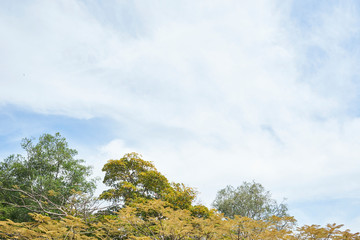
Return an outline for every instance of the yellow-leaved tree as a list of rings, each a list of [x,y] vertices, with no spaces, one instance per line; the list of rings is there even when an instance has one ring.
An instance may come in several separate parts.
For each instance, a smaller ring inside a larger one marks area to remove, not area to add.
[[[108,200],[113,202],[116,210],[117,210],[134,202],[142,201],[148,199],[160,199],[166,201],[171,204],[174,208],[187,209],[191,208],[193,201],[196,196],[196,192],[193,188],[187,187],[183,184],[179,183],[170,183],[166,177],[159,172],[151,162],[143,160],[141,155],[134,153],[128,153],[118,160],[109,160],[104,166],[102,170],[105,171],[104,183],[111,188],[100,194],[100,199]]]
[[[219,239],[240,240],[272,240],[276,239],[289,240],[303,240],[307,239],[322,240],[328,239],[333,240],[360,240],[359,233],[352,233],[348,230],[341,230],[342,225],[329,224],[325,227],[314,225],[308,225],[296,227],[296,220],[292,217],[286,215],[282,216],[268,216],[262,219],[252,218],[248,216],[231,215],[227,216],[219,211],[200,205],[192,205],[197,192],[191,188],[179,183],[171,183],[158,171],[152,163],[144,160],[137,153],[130,153],[118,160],[110,160],[103,169],[106,173],[104,181],[111,188],[101,194],[101,198],[112,201],[115,208],[105,211],[96,213],[96,209],[90,207],[92,200],[74,191],[72,201],[65,206],[64,216],[53,218],[36,213],[31,213],[32,222],[23,222],[17,223],[10,220],[0,221],[0,239],[99,239],[106,240],[115,239],[120,240],[125,239],[150,240],[215,240]],[[82,214],[83,210],[87,214]]]

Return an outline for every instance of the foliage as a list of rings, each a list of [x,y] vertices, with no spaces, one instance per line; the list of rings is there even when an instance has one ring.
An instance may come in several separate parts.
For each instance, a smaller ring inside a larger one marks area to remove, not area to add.
[[[55,135],[43,134],[35,144],[34,139],[24,138],[21,145],[26,152],[26,156],[19,155],[11,155],[0,163],[0,201],[8,206],[18,208],[25,208],[21,210],[11,209],[7,209],[8,213],[14,211],[18,214],[18,218],[14,219],[11,214],[6,216],[15,220],[22,221],[26,219],[26,212],[34,212],[56,216],[62,216],[66,215],[61,209],[71,198],[74,192],[92,193],[95,188],[94,180],[87,180],[91,173],[91,168],[84,165],[84,160],[73,158],[77,155],[77,151],[69,148],[66,139],[62,137],[58,132]]]
[[[227,217],[233,218],[236,215],[243,216],[258,220],[266,219],[274,215],[280,217],[287,216],[287,206],[284,204],[278,204],[275,200],[271,199],[271,195],[269,191],[266,191],[262,185],[258,183],[252,182],[253,183],[244,182],[243,184],[235,189],[234,187],[228,186],[222,190],[218,191],[215,201],[213,202],[213,206]]]
[[[226,234],[230,239],[260,239],[264,240],[281,239],[295,239],[295,236],[293,234],[293,228],[295,223],[295,219],[291,217],[278,217],[274,216],[269,218],[270,221],[258,220],[253,219],[248,217],[243,217],[235,215],[233,219],[228,219],[225,224]],[[286,223],[284,226],[284,222]]]
[[[117,204],[128,206],[130,204],[137,201],[142,201],[146,199],[162,199],[172,204],[176,208],[186,209],[189,208],[196,195],[196,191],[191,188],[187,187],[183,184],[177,183],[170,183],[167,178],[160,173],[151,162],[143,160],[139,154],[135,153],[124,154],[124,157],[118,160],[109,160],[104,166],[102,170],[105,171],[104,183],[110,187],[110,189],[105,191],[100,195],[100,199],[110,200]]]
[[[306,225],[299,228],[298,227],[298,232],[299,232],[297,236],[299,240],[312,239],[326,239],[341,240],[360,239],[360,234],[358,233],[351,233],[349,229],[347,229],[344,231],[340,230],[343,226],[341,223],[340,225],[333,223],[335,224],[327,224],[326,227],[322,227],[319,225]]]
[[[262,220],[257,220],[246,217],[236,216],[232,219],[224,217],[221,213],[214,212],[208,218],[196,217],[192,216],[190,211],[185,209],[173,209],[167,202],[160,200],[147,200],[147,201],[122,208],[116,215],[110,215],[93,222],[86,222],[80,218],[69,216],[56,220],[37,214],[32,214],[35,222],[29,222],[15,223],[10,220],[4,221],[0,221],[0,238],[9,239],[104,239],[171,240],[189,239],[198,240],[215,240],[219,239],[246,240],[271,240],[275,239],[292,240],[312,239],[317,240],[336,240],[340,239],[345,240],[360,240],[360,233],[352,233],[348,230],[341,230],[342,225],[330,224],[323,228],[317,225],[295,227],[295,219],[292,217],[279,217],[273,216],[266,221]]]
[[[10,220],[0,222],[0,238],[7,239],[72,239],[98,239],[93,236],[87,236],[90,230],[89,225],[85,224],[81,219],[72,216],[68,216],[59,220],[54,220],[49,217],[38,214],[31,214],[35,222],[26,222],[16,223]]]
[[[190,209],[191,215],[194,217],[201,218],[205,218],[205,219],[210,217],[210,216],[214,214],[214,211],[207,208],[206,206],[202,205],[194,205],[196,206],[191,206]]]
[[[136,153],[127,154],[119,160],[110,160],[103,169],[106,173],[104,181],[111,188],[100,195],[102,199],[110,200],[117,204],[114,211],[99,211],[98,200],[89,194],[93,188],[92,182],[85,181],[90,169],[81,165],[82,161],[73,159],[75,152],[68,148],[65,140],[58,135],[53,136],[43,135],[38,144],[34,145],[26,139],[24,143],[28,153],[27,157],[11,156],[0,165],[1,192],[2,198],[8,200],[8,204],[25,207],[29,213],[30,221],[15,222],[11,220],[0,221],[0,239],[87,239],[92,240],[99,239],[108,240],[112,239],[157,240],[269,240],[277,239],[290,240],[312,239],[317,240],[360,240],[360,233],[351,233],[349,229],[341,230],[342,225],[329,224],[324,227],[317,225],[308,225],[297,227],[295,218],[288,216],[286,206],[282,204],[278,205],[261,185],[256,183],[245,183],[236,189],[229,187],[220,191],[214,203],[218,209],[209,209],[205,206],[192,204],[196,194],[195,190],[180,183],[170,183],[165,176],[158,172],[153,164],[144,160]],[[0,205],[0,209],[7,216],[15,215],[14,209]],[[72,179],[71,174],[77,175],[80,169],[86,171],[82,177]],[[61,144],[56,148],[57,141],[66,143],[61,151]],[[68,168],[72,164],[66,165],[69,161],[75,164]]]
[[[175,210],[170,207],[168,203],[160,200],[152,200],[147,203],[140,203],[121,209],[118,214],[118,220],[123,223],[124,227],[129,230],[128,237],[138,239],[138,238],[149,237],[152,239],[180,239],[190,235],[192,229],[190,212],[187,210]]]
[[[144,160],[136,153],[129,153],[119,160],[109,160],[104,166],[102,170],[105,171],[104,183],[112,188],[109,190],[103,192],[100,197],[103,199],[111,200],[117,202],[123,202],[127,205],[130,201],[139,197],[146,198],[153,198],[157,199],[160,198],[161,194],[165,189],[170,187],[170,185],[165,177],[157,171],[152,163]]]

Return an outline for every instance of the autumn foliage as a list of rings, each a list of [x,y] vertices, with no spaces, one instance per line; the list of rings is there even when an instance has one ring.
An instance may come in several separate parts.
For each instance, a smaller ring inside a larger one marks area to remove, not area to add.
[[[329,224],[324,227],[316,225],[297,226],[295,218],[286,214],[272,215],[267,212],[261,217],[252,217],[221,213],[219,209],[210,209],[205,206],[193,204],[197,192],[192,188],[180,183],[169,182],[167,178],[158,171],[152,163],[142,159],[141,155],[134,153],[130,153],[118,160],[109,160],[104,167],[105,174],[104,183],[110,188],[102,193],[99,198],[92,197],[90,193],[80,191],[74,188],[65,193],[67,198],[62,201],[54,201],[59,199],[61,181],[52,189],[47,189],[43,192],[33,190],[30,185],[18,186],[0,183],[0,188],[2,196],[0,206],[4,209],[17,207],[26,209],[25,213],[32,220],[18,221],[27,217],[22,217],[0,221],[0,239],[120,239],[155,240],[207,240],[218,239],[241,240],[263,240],[282,239],[287,240],[324,239],[360,239],[360,234],[344,230],[342,225],[334,224]],[[14,167],[21,161],[8,161],[6,167],[10,166]],[[105,201],[109,203],[103,208],[99,208],[99,201]],[[78,168],[85,168],[74,161]],[[262,191],[257,185],[247,185],[256,187]],[[21,199],[12,198],[11,194]],[[36,159],[42,159],[40,155]]]
[[[91,222],[86,223],[83,219],[71,216],[67,216],[59,220],[55,220],[39,214],[31,214],[34,220],[33,222],[16,223],[10,220],[0,222],[0,237],[4,239],[122,239],[161,240],[165,239],[170,240],[192,239],[205,240],[220,239],[255,240],[290,239],[360,239],[359,233],[352,233],[348,230],[339,230],[343,225],[330,224],[325,227],[314,225],[309,226],[295,227],[295,219],[292,217],[272,217],[267,220],[256,220],[246,217],[236,216],[232,219],[227,218],[213,210],[208,218],[192,216],[190,211],[185,209],[173,209],[168,203],[161,200],[150,200],[144,203],[139,203],[122,208],[116,215],[111,215],[103,216]]]

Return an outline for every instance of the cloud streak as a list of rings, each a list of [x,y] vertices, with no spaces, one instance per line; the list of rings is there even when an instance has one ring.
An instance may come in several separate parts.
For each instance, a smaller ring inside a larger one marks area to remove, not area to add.
[[[15,7],[12,3],[5,3],[0,13],[1,71],[0,106],[16,105],[39,114],[64,116],[80,119],[104,118],[116,122],[118,126],[111,129],[115,137],[99,147],[99,156],[89,157],[99,170],[107,157],[122,156],[127,149],[135,149],[157,165],[168,177],[199,188],[203,202],[209,205],[217,190],[228,184],[239,185],[242,181],[254,179],[262,183],[278,197],[287,196],[290,202],[308,201],[343,197],[359,199],[359,185],[350,183],[359,181],[360,166],[358,162],[360,126],[358,107],[359,97],[358,64],[359,10],[353,1],[326,6],[322,4],[310,11],[304,6],[274,1],[248,2],[229,1],[171,2],[162,1],[149,3],[142,1],[123,3],[112,1],[106,3],[73,1],[48,2],[36,1]],[[294,13],[307,12],[306,16]],[[97,164],[96,157],[103,160]]]

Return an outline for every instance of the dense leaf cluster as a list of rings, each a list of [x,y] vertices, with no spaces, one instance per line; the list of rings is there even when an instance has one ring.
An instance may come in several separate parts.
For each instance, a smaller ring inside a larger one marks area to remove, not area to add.
[[[40,136],[36,144],[33,139],[24,138],[21,145],[27,154],[24,156],[19,154],[10,156],[0,163],[0,184],[1,218],[8,218],[19,221],[31,220],[26,213],[35,212],[55,216],[62,216],[66,215],[62,209],[72,197],[74,191],[92,193],[96,186],[94,180],[87,180],[91,173],[91,167],[85,166],[83,159],[75,159],[77,151],[68,147],[67,141],[58,132],[54,135],[46,134]]]
[[[236,188],[229,186],[219,191],[213,204],[213,206],[221,212],[227,217],[233,218],[236,215],[242,216],[246,216],[258,220],[265,219],[274,215],[280,217],[287,216],[287,206],[283,203],[278,204],[275,199],[271,199],[271,195],[269,191],[266,191],[262,185],[258,183],[254,182],[251,183],[245,182],[242,185]]]
[[[89,180],[90,168],[84,165],[84,161],[75,158],[77,151],[69,148],[65,139],[59,135],[43,134],[35,145],[34,139],[24,139],[22,144],[27,156],[12,155],[0,163],[0,218],[0,239],[104,239],[173,240],[198,240],[225,239],[260,240],[287,239],[292,240],[315,239],[360,239],[360,234],[341,229],[343,225],[329,224],[324,227],[315,225],[296,227],[296,220],[287,214],[287,207],[283,204],[278,204],[260,184],[245,182],[237,188],[229,186],[219,191],[213,205],[216,209],[210,209],[205,206],[193,204],[196,194],[195,190],[180,183],[169,182],[167,178],[159,172],[151,162],[143,160],[140,154],[129,153],[117,160],[109,160],[102,169],[105,173],[104,183],[109,187],[97,198],[91,196],[95,187],[95,180]],[[106,201],[112,204],[103,208],[99,208],[99,201]]]
[[[49,217],[38,214],[31,214],[34,220],[33,222],[28,222],[16,223],[10,220],[0,222],[0,239],[89,239],[96,240],[124,239],[153,240],[214,240],[218,239],[239,240],[272,240],[276,239],[299,240],[312,239],[355,240],[360,239],[359,233],[352,233],[348,230],[341,230],[342,225],[333,224],[329,224],[325,227],[321,227],[317,225],[306,226],[295,228],[295,219],[292,217],[279,217],[273,216],[265,220],[256,220],[246,217],[234,216],[234,218],[228,218],[213,210],[208,217],[197,217],[192,216],[190,211],[185,209],[173,209],[168,203],[161,200],[149,200],[143,203],[137,203],[132,206],[125,207],[118,211],[116,215],[107,215],[100,219],[96,219],[90,222],[85,222],[82,218],[74,217],[70,215],[55,221]]]
[[[190,207],[197,193],[191,188],[187,187],[183,184],[179,183],[170,183],[166,177],[159,172],[151,162],[143,160],[139,154],[135,153],[129,153],[119,160],[109,160],[104,166],[102,170],[105,171],[104,183],[111,188],[105,191],[100,195],[100,199],[109,200],[118,204],[128,205],[135,201],[138,201],[144,199],[161,199],[172,204],[173,207],[182,209]]]

